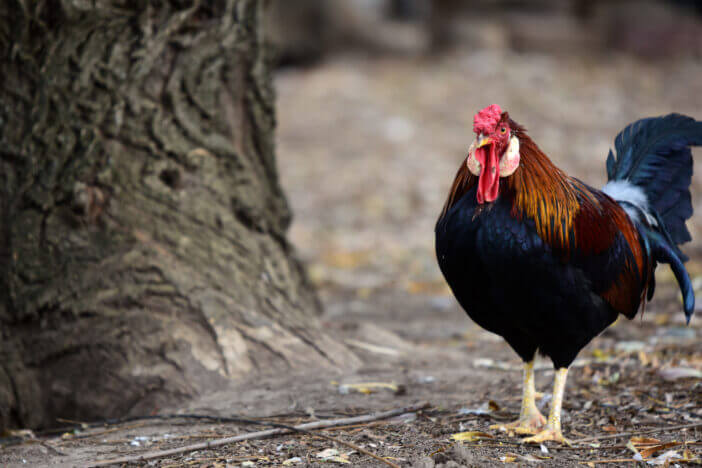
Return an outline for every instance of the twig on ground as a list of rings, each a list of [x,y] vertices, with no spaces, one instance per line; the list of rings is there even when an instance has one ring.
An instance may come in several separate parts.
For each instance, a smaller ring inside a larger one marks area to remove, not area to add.
[[[670,431],[673,430],[687,429],[691,428],[702,427],[702,423],[694,423],[690,424],[673,426],[664,426],[659,428],[647,430],[624,432],[615,434],[600,436],[589,437],[576,440],[571,443],[576,444],[598,440],[613,439],[643,434],[647,434]]]
[[[232,437],[223,438],[176,448],[158,451],[147,452],[139,455],[129,456],[108,460],[101,460],[89,466],[96,467],[156,459],[197,450],[209,449],[245,440],[257,439],[294,432],[308,433],[313,430],[337,426],[369,422],[418,411],[426,408],[430,405],[427,402],[387,411],[352,417],[318,421],[293,426],[289,426],[271,422],[239,420],[236,422],[244,422],[252,424],[273,426],[277,428],[261,431],[253,432]],[[326,435],[325,437],[348,446],[350,444]],[[380,457],[373,456],[391,466],[397,466]],[[370,453],[354,446],[353,448],[366,454]],[[316,437],[320,434],[311,433]]]
[[[624,458],[620,459],[608,459],[594,460],[590,460],[578,461],[578,463],[583,464],[594,464],[617,463],[634,463],[640,461],[633,458]]]

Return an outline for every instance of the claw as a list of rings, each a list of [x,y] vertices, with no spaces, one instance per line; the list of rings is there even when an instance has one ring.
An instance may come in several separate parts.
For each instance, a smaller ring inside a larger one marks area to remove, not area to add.
[[[495,424],[490,426],[489,428],[495,430],[499,430],[507,432],[514,432],[518,434],[535,434],[539,432],[547,422],[543,415],[537,410],[535,413],[524,417],[521,417],[517,420],[511,423],[505,424]]]
[[[540,443],[548,441],[552,441],[560,443],[565,445],[572,446],[570,441],[564,437],[561,431],[556,429],[548,428],[548,427],[540,432],[530,437],[525,438],[520,441],[522,443]]]

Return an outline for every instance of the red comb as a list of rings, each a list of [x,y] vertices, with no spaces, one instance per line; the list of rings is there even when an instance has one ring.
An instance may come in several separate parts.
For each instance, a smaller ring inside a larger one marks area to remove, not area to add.
[[[496,125],[499,121],[502,113],[501,109],[498,104],[493,104],[479,111],[474,117],[474,132],[477,134],[483,133],[484,134],[493,132]]]

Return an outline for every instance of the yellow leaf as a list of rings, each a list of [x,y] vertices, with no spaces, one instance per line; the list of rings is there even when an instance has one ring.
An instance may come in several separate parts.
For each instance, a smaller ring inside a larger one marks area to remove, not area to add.
[[[688,448],[685,448],[684,452],[683,450],[683,456],[684,460],[690,460],[694,459],[694,455]]]
[[[495,437],[484,432],[476,431],[468,431],[464,432],[456,433],[451,436],[452,439],[458,441],[464,441],[471,442],[483,439],[492,439]]]
[[[648,355],[642,350],[641,349],[638,353],[638,358],[642,366],[648,366],[650,362],[650,359]]]
[[[597,360],[605,360],[609,358],[610,354],[607,352],[603,350],[599,349],[594,349],[592,352],[593,357]]]
[[[633,436],[630,440],[633,444],[638,445],[655,444],[659,444],[661,440],[655,438],[638,436]]]
[[[366,382],[368,383],[343,384],[339,386],[339,390],[341,394],[347,393],[354,391],[364,394],[371,394],[376,392],[382,389],[389,390],[395,393],[399,391],[399,386],[393,382],[389,383],[379,382]]]

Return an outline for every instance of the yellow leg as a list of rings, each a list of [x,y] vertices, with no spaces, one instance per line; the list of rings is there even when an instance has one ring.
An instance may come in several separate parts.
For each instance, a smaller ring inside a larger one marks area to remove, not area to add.
[[[533,360],[525,364],[524,370],[523,395],[519,419],[509,424],[498,424],[490,426],[491,429],[496,429],[508,431],[512,431],[523,434],[535,434],[541,429],[547,420],[541,414],[536,406],[535,400],[534,365]]]
[[[568,441],[563,436],[561,430],[561,411],[568,370],[567,368],[561,368],[556,370],[554,382],[553,396],[548,421],[544,429],[534,436],[523,439],[522,442],[527,443],[540,443],[546,441],[554,441],[570,445]]]

